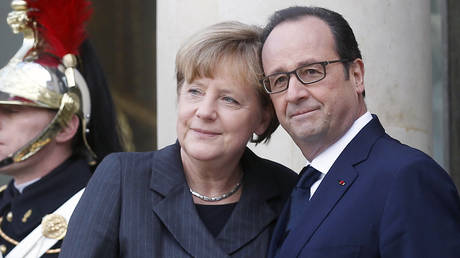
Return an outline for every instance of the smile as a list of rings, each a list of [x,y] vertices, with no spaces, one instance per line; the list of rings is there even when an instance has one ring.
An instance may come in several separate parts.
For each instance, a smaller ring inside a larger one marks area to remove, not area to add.
[[[217,136],[221,134],[222,133],[219,133],[212,131],[196,128],[191,128],[192,131],[200,135],[206,136],[208,137]]]
[[[301,110],[297,111],[292,114],[289,115],[290,118],[293,118],[305,115],[307,115],[315,111],[319,110],[319,108],[315,108],[313,109]]]

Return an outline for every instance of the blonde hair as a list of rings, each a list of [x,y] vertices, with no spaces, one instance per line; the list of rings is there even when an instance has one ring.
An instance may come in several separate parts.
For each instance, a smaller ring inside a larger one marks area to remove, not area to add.
[[[263,75],[259,54],[262,45],[260,39],[262,29],[257,26],[244,24],[240,22],[232,21],[214,24],[195,34],[181,47],[176,56],[176,67],[177,93],[178,95],[184,82],[190,83],[199,78],[212,78],[223,62],[229,60],[232,65],[228,65],[225,69],[231,69],[231,72],[238,80],[256,91],[263,109],[271,109],[272,120],[266,132],[251,141],[257,143],[268,140],[279,124],[274,112],[269,96],[267,95],[259,82]]]

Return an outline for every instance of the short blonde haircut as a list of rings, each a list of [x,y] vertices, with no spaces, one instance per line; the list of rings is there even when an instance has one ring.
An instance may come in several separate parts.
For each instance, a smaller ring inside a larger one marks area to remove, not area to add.
[[[257,143],[268,140],[279,124],[278,120],[274,114],[274,110],[268,94],[264,90],[260,83],[263,74],[259,54],[262,45],[260,39],[262,29],[256,26],[233,21],[228,22],[224,22],[213,25],[195,34],[181,47],[176,56],[176,68],[177,90],[178,96],[184,82],[190,83],[199,78],[212,78],[224,61],[231,61],[231,65],[225,69],[231,69],[231,73],[242,83],[252,88],[256,91],[263,109],[269,109],[272,116],[272,120],[266,131],[261,135],[251,141]]]

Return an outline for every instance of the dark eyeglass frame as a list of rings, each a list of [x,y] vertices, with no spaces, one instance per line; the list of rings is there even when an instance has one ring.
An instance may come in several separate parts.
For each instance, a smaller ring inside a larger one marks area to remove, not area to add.
[[[296,78],[303,84],[305,85],[314,83],[323,80],[326,76],[326,67],[328,64],[339,63],[343,63],[350,62],[350,60],[348,59],[340,59],[338,60],[324,61],[307,64],[301,66],[289,72],[282,72],[276,73],[263,77],[260,81],[264,87],[265,91],[269,94],[273,94],[278,93],[285,91],[289,88],[289,83],[291,75],[291,74],[295,74]],[[315,65],[320,64],[323,68],[323,76],[320,78],[316,80],[309,82],[304,82],[298,74],[298,71],[308,66]],[[271,85],[266,85],[265,81],[270,81],[269,78],[276,75],[286,75],[288,79],[287,83],[285,88],[282,89],[277,91],[273,91],[269,90],[270,86]]]

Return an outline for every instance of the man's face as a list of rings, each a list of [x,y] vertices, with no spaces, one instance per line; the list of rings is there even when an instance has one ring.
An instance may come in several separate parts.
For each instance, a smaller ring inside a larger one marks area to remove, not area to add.
[[[55,112],[50,110],[25,106],[11,105],[0,105],[0,161],[12,154],[39,134],[50,122],[55,114]],[[0,168],[0,173],[4,173],[13,176],[24,167],[30,165],[31,161],[36,160],[35,156],[30,159],[19,163]]]
[[[360,95],[364,89],[362,79],[364,72],[362,61],[358,60],[350,64],[349,79],[345,76],[343,63],[334,63],[326,66],[326,77],[322,80],[312,84],[304,85],[292,74],[289,80],[289,88],[283,92],[271,94],[271,98],[281,125],[288,132],[307,158],[311,160],[342,136],[359,116],[365,112],[365,106]],[[275,27],[268,37],[262,49],[262,60],[264,72],[267,76],[277,72],[288,72],[308,63],[337,60],[341,58],[336,54],[334,38],[328,25],[317,17],[305,17],[299,20],[284,22]]]

